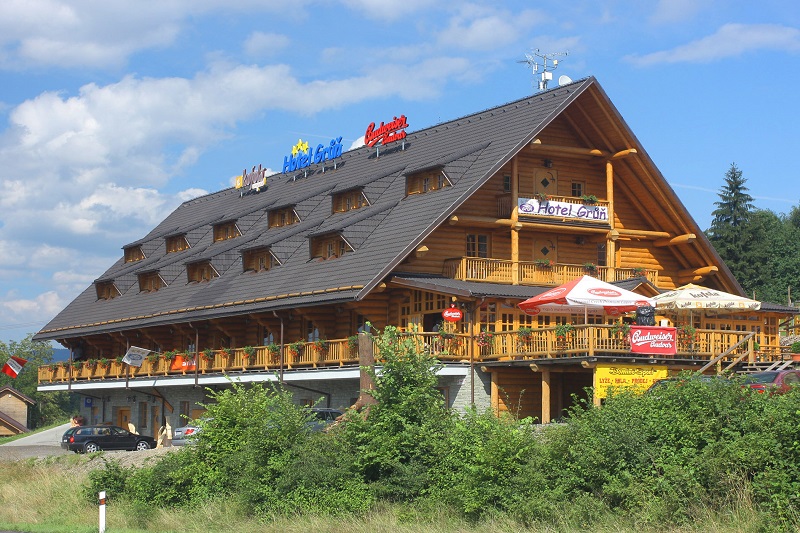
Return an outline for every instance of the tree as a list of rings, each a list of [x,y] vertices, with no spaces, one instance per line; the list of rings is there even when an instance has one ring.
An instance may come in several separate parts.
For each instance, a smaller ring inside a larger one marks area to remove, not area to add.
[[[714,217],[707,235],[717,251],[734,274],[738,278],[747,271],[748,266],[751,262],[747,247],[749,243],[748,239],[743,238],[743,234],[751,220],[754,207],[752,202],[753,198],[747,193],[746,180],[733,162],[725,176],[725,185],[718,194],[720,201],[715,202],[716,208],[713,212]]]
[[[51,392],[41,393],[37,392],[38,378],[38,367],[51,363],[53,359],[53,348],[48,342],[32,341],[32,333],[21,341],[0,342],[0,365],[4,364],[12,355],[28,361],[16,379],[0,373],[0,387],[9,386],[30,397],[36,402],[30,412],[30,421],[19,421],[28,423],[30,428],[34,428],[66,419],[74,406],[72,395],[64,392]]]
[[[747,224],[754,209],[753,198],[747,193],[748,189],[745,185],[746,181],[741,170],[733,162],[725,176],[725,185],[719,194],[720,200],[714,204],[718,207],[712,212],[714,216],[710,231],[714,234],[719,230],[726,231],[731,228],[737,228]]]

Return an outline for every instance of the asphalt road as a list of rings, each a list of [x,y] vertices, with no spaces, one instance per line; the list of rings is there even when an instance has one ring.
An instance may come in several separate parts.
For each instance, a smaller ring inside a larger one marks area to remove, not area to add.
[[[63,425],[27,436],[5,444],[0,445],[0,461],[5,460],[16,460],[37,457],[41,458],[70,453],[60,447],[60,439],[64,432],[70,427],[69,423]]]

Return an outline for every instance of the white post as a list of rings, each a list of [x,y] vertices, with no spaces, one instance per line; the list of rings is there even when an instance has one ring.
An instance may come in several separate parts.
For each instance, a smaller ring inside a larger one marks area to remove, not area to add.
[[[105,533],[106,528],[105,525],[105,516],[106,492],[102,490],[99,494],[99,533]]]

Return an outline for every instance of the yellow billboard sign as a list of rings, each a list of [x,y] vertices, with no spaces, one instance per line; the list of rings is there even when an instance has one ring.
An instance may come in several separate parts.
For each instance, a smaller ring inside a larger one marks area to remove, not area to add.
[[[603,399],[607,397],[610,389],[627,388],[642,392],[656,381],[669,377],[667,366],[645,365],[598,364],[595,369],[593,382],[595,397]]]

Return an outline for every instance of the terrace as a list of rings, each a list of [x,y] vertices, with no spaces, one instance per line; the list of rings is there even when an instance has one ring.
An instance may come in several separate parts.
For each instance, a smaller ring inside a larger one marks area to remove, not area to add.
[[[660,362],[667,360],[697,360],[729,365],[742,361],[778,361],[784,357],[779,346],[761,346],[757,352],[752,334],[747,332],[706,330],[697,329],[692,335],[678,335],[678,352],[675,356],[633,354],[627,339],[612,325],[575,325],[566,335],[557,327],[487,333],[472,336],[467,334],[407,333],[420,349],[426,349],[442,362],[466,362],[481,363],[511,361],[528,361],[598,357],[617,358],[621,356],[656,359]],[[120,379],[127,377],[132,378],[158,376],[256,372],[276,372],[283,365],[284,370],[343,367],[357,367],[359,363],[357,342],[347,338],[314,342],[285,344],[281,351],[273,346],[259,346],[247,351],[243,348],[199,352],[199,366],[190,365],[193,358],[179,353],[170,360],[156,353],[139,368],[122,363],[120,358],[105,360],[99,359],[41,366],[38,370],[39,383]],[[376,351],[376,359],[380,360],[380,354]]]

